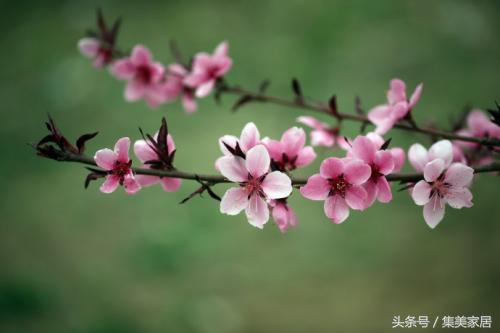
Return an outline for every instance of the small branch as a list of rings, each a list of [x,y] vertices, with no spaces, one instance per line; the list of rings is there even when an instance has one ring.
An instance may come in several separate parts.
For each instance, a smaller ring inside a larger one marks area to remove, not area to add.
[[[289,100],[284,98],[266,95],[260,93],[254,92],[237,87],[225,84],[220,87],[221,91],[232,94],[242,96],[247,96],[252,101],[264,102],[289,107],[313,111],[332,116],[338,120],[346,120],[355,121],[363,123],[371,123],[366,116],[359,114],[351,114],[338,112],[332,113],[330,108],[328,105],[317,102],[309,102],[303,99],[300,102],[296,100]],[[449,132],[437,130],[429,128],[418,127],[410,124],[398,123],[393,127],[402,130],[413,132],[420,133],[434,137],[438,137],[451,140],[456,140],[476,143],[485,146],[500,146],[500,140],[483,138],[469,137],[454,134]]]
[[[166,170],[146,169],[134,167],[133,171],[137,174],[149,175],[163,177],[167,177],[194,180],[199,182],[204,181],[214,185],[221,183],[230,183],[232,182],[220,175],[206,175],[194,173],[190,173],[176,170]],[[60,157],[57,161],[74,162],[88,165],[97,166],[95,162],[92,158],[83,155],[79,155],[65,152],[67,153],[61,153]],[[391,174],[386,177],[388,181],[404,183],[413,183],[423,179],[422,174],[416,173],[410,174]],[[500,163],[494,163],[490,165],[476,168],[474,171],[475,173],[500,172]],[[292,185],[303,185],[307,183],[307,178],[292,178]]]

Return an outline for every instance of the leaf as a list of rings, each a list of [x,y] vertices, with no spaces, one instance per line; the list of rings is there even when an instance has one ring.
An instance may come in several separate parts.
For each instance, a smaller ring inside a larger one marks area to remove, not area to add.
[[[336,97],[334,94],[330,99],[329,102],[329,109],[332,114],[333,115],[337,117],[338,115],[338,111]]]
[[[302,90],[299,81],[295,78],[293,78],[292,81],[292,90],[294,93],[297,99],[298,100],[302,100],[303,98]]]
[[[55,142],[54,137],[52,134],[48,134],[38,142],[36,146],[38,147],[50,142]]]
[[[97,8],[96,13],[97,25],[100,32],[103,37],[105,36],[107,32],[107,28],[104,17],[103,18],[102,10],[99,8]]]
[[[84,152],[86,142],[90,140],[95,137],[98,133],[99,132],[95,132],[93,133],[85,134],[81,136],[77,139],[76,145],[78,150],[78,153],[81,154]]]
[[[232,107],[232,111],[234,112],[244,105],[250,102],[254,99],[253,96],[249,95],[243,95],[238,99]]]
[[[157,146],[159,151],[163,154],[166,152],[167,158],[169,153],[168,150],[167,140],[168,132],[168,128],[167,123],[165,117],[162,117],[161,125],[158,133],[157,142]]]
[[[96,172],[92,172],[87,175],[87,176],[84,183],[84,188],[87,189],[91,181],[93,181],[104,177],[107,175],[100,173]]]
[[[116,40],[121,24],[122,20],[120,16],[119,18],[117,18],[112,27],[110,32],[109,33],[109,42],[111,45],[112,46],[115,44]]]
[[[380,150],[386,150],[389,146],[391,142],[392,138],[388,138],[390,139],[386,140],[380,148]]]

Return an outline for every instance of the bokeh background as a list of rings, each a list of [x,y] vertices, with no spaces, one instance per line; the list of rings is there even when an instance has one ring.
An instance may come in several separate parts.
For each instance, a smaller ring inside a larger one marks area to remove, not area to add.
[[[421,124],[431,119],[446,128],[450,118],[458,116],[466,104],[486,108],[500,98],[500,3],[496,1],[157,1],[1,1],[1,120],[0,332],[126,333],[131,332],[350,332],[390,330],[393,315],[493,315],[493,326],[498,326],[500,286],[500,214],[498,177],[483,175],[473,183],[474,208],[459,211],[448,209],[445,219],[434,231],[425,226],[421,211],[403,191],[388,205],[377,204],[364,213],[354,212],[346,223],[334,226],[323,216],[322,203],[303,200],[296,193],[290,200],[300,219],[299,227],[283,235],[271,221],[262,232],[248,225],[244,216],[222,216],[215,200],[195,198],[183,206],[177,203],[197,187],[186,181],[177,193],[166,194],[159,188],[150,188],[130,197],[119,191],[110,196],[99,193],[97,183],[84,191],[83,182],[86,172],[81,165],[59,163],[37,158],[27,144],[44,136],[46,115],[49,111],[72,140],[84,132],[101,131],[88,147],[89,155],[99,148],[112,146],[119,136],[139,139],[138,125],[153,133],[165,114],[178,147],[176,165],[184,170],[213,173],[213,162],[220,154],[216,139],[225,134],[238,134],[248,121],[255,121],[263,135],[275,137],[294,124],[295,117],[308,112],[253,103],[234,115],[229,110],[234,98],[226,95],[220,107],[210,98],[201,101],[199,112],[187,117],[177,102],[152,111],[143,102],[128,104],[123,99],[123,85],[104,71],[97,71],[78,53],[75,45],[86,29],[94,26],[94,9],[100,5],[108,18],[124,17],[119,44],[127,48],[141,42],[150,47],[156,58],[166,63],[172,60],[168,50],[168,40],[175,37],[185,54],[211,49],[224,38],[230,42],[234,66],[226,79],[254,89],[262,79],[272,78],[271,93],[290,97],[290,77],[298,77],[306,94],[326,101],[334,92],[343,111],[353,110],[354,96],[360,94],[365,108],[384,102],[389,80],[395,76],[406,80],[410,89],[424,81],[424,93],[414,115]],[[427,137],[392,130],[393,143],[407,149],[412,142],[431,143]],[[359,124],[345,123],[345,135],[356,135]],[[319,162],[298,174],[307,175],[317,169]],[[321,149],[320,158],[337,153]],[[222,195],[224,185],[215,189]]]

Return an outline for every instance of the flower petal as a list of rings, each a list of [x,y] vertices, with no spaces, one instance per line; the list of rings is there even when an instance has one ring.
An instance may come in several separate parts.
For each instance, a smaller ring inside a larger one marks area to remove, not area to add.
[[[146,91],[146,87],[144,83],[140,81],[134,80],[132,80],[127,83],[124,95],[125,99],[130,102],[136,101],[143,97]]]
[[[119,185],[120,178],[118,176],[114,175],[107,175],[104,182],[101,186],[99,190],[103,193],[111,193],[115,191]]]
[[[394,161],[393,156],[390,151],[385,150],[383,151],[378,151],[375,153],[374,162],[378,169],[378,172],[384,175],[388,175],[389,174],[393,171],[394,167]]]
[[[274,199],[285,198],[289,196],[292,191],[292,187],[290,178],[284,173],[278,171],[274,171],[266,175],[261,185],[264,192],[269,199]]]
[[[394,172],[399,172],[403,166],[404,165],[406,156],[405,157],[405,152],[403,149],[399,148],[392,148],[389,150],[393,157],[394,165],[393,173]]]
[[[423,213],[424,219],[430,228],[434,229],[444,217],[445,209],[444,203],[442,201],[437,195],[434,195],[430,201],[424,206]]]
[[[309,116],[301,116],[296,119],[297,121],[298,122],[308,126],[314,129],[318,130],[322,130],[328,128],[328,125],[320,121],[313,117]]]
[[[258,228],[262,229],[264,225],[269,219],[269,211],[267,203],[259,196],[257,194],[253,194],[250,198],[248,205],[246,209],[246,213],[249,224]]]
[[[339,158],[333,157],[325,159],[321,164],[320,167],[320,174],[323,178],[327,179],[331,179],[336,178],[343,173],[345,169],[343,160]]]
[[[471,168],[461,163],[454,163],[446,170],[444,181],[447,183],[458,187],[467,186],[471,183],[474,176],[474,169]]]
[[[97,56],[99,50],[100,44],[98,40],[94,38],[82,38],[78,43],[78,47],[81,53],[86,56],[90,58],[93,58]]]
[[[156,153],[148,144],[145,140],[137,140],[134,144],[134,152],[138,159],[143,163],[147,161],[157,160],[158,158],[157,154]]]
[[[164,191],[169,192],[173,192],[177,191],[180,187],[181,185],[181,179],[176,178],[164,177],[162,178],[161,179],[161,184]]]
[[[134,65],[138,66],[143,65],[147,65],[151,63],[152,61],[152,57],[150,52],[148,48],[147,48],[142,45],[138,45],[133,48],[130,58],[130,59]]]
[[[306,136],[304,130],[301,128],[296,127],[292,127],[283,133],[281,138],[281,142],[283,146],[284,153],[288,155],[288,157],[292,158],[298,155],[299,151],[305,146]]]
[[[138,192],[141,188],[141,186],[139,183],[131,173],[130,175],[126,175],[124,178],[123,185],[124,189],[127,194],[134,194]]]
[[[413,109],[419,100],[420,99],[423,87],[423,85],[421,82],[416,88],[415,90],[410,98],[409,103],[408,105],[409,109]]]
[[[136,179],[142,187],[148,187],[159,183],[161,178],[157,176],[145,175],[138,175],[134,177],[136,178]]]
[[[316,154],[313,148],[309,146],[308,146],[306,147],[305,147],[299,152],[295,165],[300,168],[300,167],[304,167],[308,165],[314,161],[316,157]]]
[[[203,83],[197,87],[195,95],[197,96],[195,97],[201,98],[205,97],[210,94],[215,84],[215,80],[210,80],[208,81]]]
[[[246,158],[245,162],[246,164],[246,168],[251,175],[256,178],[264,175],[269,171],[270,163],[270,157],[268,152],[264,145],[257,145],[249,150],[246,154]]]
[[[349,208],[343,198],[337,195],[328,197],[325,201],[324,206],[324,211],[326,216],[331,219],[334,223],[339,224],[343,222],[348,218],[349,214]]]
[[[314,130],[310,132],[311,145],[314,146],[332,147],[335,143],[335,139],[332,133],[329,132],[325,130]]]
[[[420,206],[427,204],[430,201],[431,187],[426,181],[422,180],[418,182],[415,185],[412,190],[411,195],[415,203],[416,204]]]
[[[376,147],[374,143],[368,138],[364,136],[357,136],[352,143],[352,147],[351,151],[354,156],[362,160],[367,163],[371,163],[375,157]]]
[[[115,145],[114,150],[114,151],[117,155],[117,160],[124,163],[128,163],[130,160],[129,156],[130,140],[128,137],[123,137],[118,140]]]
[[[345,201],[350,208],[357,210],[363,210],[366,206],[366,205],[365,201],[367,197],[367,193],[365,189],[364,188],[360,186],[354,185],[347,189],[345,199]]]
[[[129,80],[133,78],[136,72],[136,68],[131,62],[128,58],[124,59],[121,59],[116,61],[112,63],[110,70],[113,75],[119,79],[124,80]]]
[[[377,183],[377,199],[379,202],[386,203],[390,202],[392,199],[392,194],[391,187],[389,183],[385,177],[379,177]]]
[[[421,172],[423,171],[425,166],[428,162],[429,161],[428,157],[428,153],[426,149],[423,145],[416,143],[418,144],[413,144],[410,148],[408,152],[408,158],[410,163],[416,171],[420,171]]]
[[[465,188],[459,188],[457,189],[455,188],[450,191],[446,197],[446,200],[448,204],[452,207],[456,209],[460,209],[464,207],[465,207],[469,208],[473,206],[472,201],[472,194],[469,189],[464,187]]]
[[[224,155],[232,156],[231,152],[227,149],[226,145],[227,145],[232,148],[235,148],[237,143],[238,143],[238,139],[235,136],[231,135],[224,135],[223,137],[219,138],[219,147],[221,151]]]
[[[260,140],[260,134],[256,126],[253,122],[251,122],[246,124],[241,133],[240,140],[239,139],[240,146],[244,153],[245,152],[246,152],[258,144],[259,144]]]
[[[300,193],[306,198],[312,200],[325,200],[328,196],[330,190],[330,186],[327,180],[320,175],[316,174],[310,177],[305,185],[300,188]]]
[[[448,140],[441,140],[435,143],[430,147],[428,155],[429,161],[431,161],[438,158],[443,160],[445,163],[445,167],[449,166],[451,163],[453,159],[453,148],[451,142]]]
[[[236,188],[232,188],[226,191],[223,197],[220,204],[220,212],[224,214],[235,215],[239,214],[242,210],[246,208],[248,204],[248,194],[241,186]]]
[[[443,172],[445,168],[445,164],[443,160],[441,159],[436,159],[431,162],[427,163],[425,167],[424,168],[424,179],[428,182],[433,182],[437,180],[438,178]]]
[[[398,79],[392,79],[390,83],[390,89],[387,94],[387,98],[390,104],[395,104],[402,101],[406,101],[406,86],[404,82],[402,80]]]
[[[344,171],[345,179],[350,183],[356,185],[360,185],[367,181],[371,175],[371,169],[369,165],[362,161],[357,159],[355,160],[350,160],[345,163],[344,167]]]
[[[113,169],[118,157],[116,153],[110,149],[106,148],[97,151],[94,157],[94,159],[97,165],[103,169],[107,170],[111,170]]]
[[[240,157],[236,156],[223,156],[216,161],[216,167],[222,175],[228,179],[233,182],[243,182],[248,180],[248,172],[245,166],[245,160]]]

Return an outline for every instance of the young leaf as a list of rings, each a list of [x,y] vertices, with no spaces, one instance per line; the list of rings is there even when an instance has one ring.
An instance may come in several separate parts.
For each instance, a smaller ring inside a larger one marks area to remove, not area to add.
[[[78,150],[78,153],[81,154],[84,152],[86,142],[90,140],[95,137],[98,133],[99,132],[95,132],[93,133],[85,134],[81,136],[77,139],[76,145]]]

